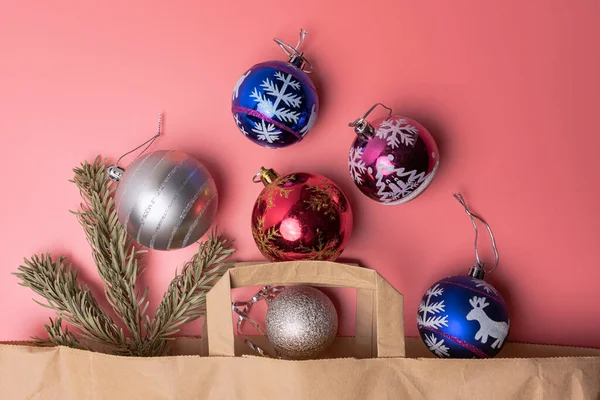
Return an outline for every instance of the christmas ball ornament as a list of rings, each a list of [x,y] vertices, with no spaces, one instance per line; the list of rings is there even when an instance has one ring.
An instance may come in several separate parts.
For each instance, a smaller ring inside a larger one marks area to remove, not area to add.
[[[201,238],[213,222],[217,209],[218,198],[216,185],[210,173],[199,161],[182,151],[155,151],[139,157],[125,170],[115,165],[111,166],[108,171],[110,177],[119,182],[115,197],[115,204],[119,220],[131,237],[140,244],[152,249],[168,250],[186,247]]]
[[[509,330],[509,320],[507,307],[505,301],[495,288],[483,280],[477,278],[472,274],[453,276],[438,281],[427,290],[419,306],[417,318],[420,336],[432,353],[440,357],[463,358],[483,358],[494,357],[502,348]]]
[[[350,205],[346,197],[336,184],[326,177],[317,174],[300,172],[281,176],[271,169],[267,170],[263,167],[255,177],[254,182],[262,182],[265,186],[257,199],[252,212],[251,226],[254,239],[261,253],[267,258],[274,261],[309,260],[322,260],[333,261],[340,255],[349,239],[352,229],[353,216]]]
[[[396,115],[392,115],[392,110],[382,104],[377,103],[367,111],[364,116],[349,124],[355,131],[357,135],[350,149],[348,162],[351,178],[362,193],[381,204],[390,205],[402,204],[415,198],[427,188],[433,179],[437,171],[439,163],[439,154],[435,141],[426,128],[416,121],[409,118]],[[365,119],[378,104],[389,110],[388,117],[369,122]]]
[[[306,359],[316,357],[331,345],[337,333],[338,325],[338,318],[336,310],[330,299],[323,293],[316,288],[305,286],[287,287],[277,294],[269,303],[266,315],[266,332],[269,340],[281,357],[292,359]]]
[[[490,234],[495,255],[495,264],[488,272],[492,271],[498,263],[498,255],[494,239],[489,226],[483,219],[470,212],[461,195],[455,195],[464,207],[471,219],[476,230],[475,251],[477,262],[467,275],[458,275],[439,280],[426,291],[418,307],[417,323],[421,338],[432,353],[439,357],[462,358],[487,358],[496,356],[502,348],[509,332],[510,323],[507,305],[498,290],[484,280],[485,264],[480,260],[477,248],[478,231],[475,219],[481,220]]]
[[[232,111],[235,123],[242,134],[255,143],[268,148],[282,148],[301,141],[311,129],[317,118],[319,107],[316,89],[308,75],[312,69],[300,50],[307,32],[301,29],[300,38],[296,47],[292,47],[277,39],[275,40],[290,58],[288,62],[280,61],[269,61],[255,65],[245,72],[238,80],[234,88],[232,98]]]

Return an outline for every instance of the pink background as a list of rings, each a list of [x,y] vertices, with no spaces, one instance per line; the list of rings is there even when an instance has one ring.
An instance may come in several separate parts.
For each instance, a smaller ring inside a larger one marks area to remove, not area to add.
[[[600,347],[598,240],[600,214],[597,184],[600,161],[597,157],[600,93],[598,45],[600,2],[592,0],[566,1],[408,1],[384,0],[341,2],[332,0],[276,1],[15,1],[6,1],[0,14],[0,129],[4,151],[0,161],[4,187],[0,201],[0,302],[0,340],[21,339],[39,333],[50,312],[33,303],[30,290],[18,286],[14,273],[24,256],[47,251],[68,255],[100,294],[88,246],[80,226],[68,210],[79,206],[79,194],[70,180],[72,167],[99,154],[113,159],[153,135],[158,112],[165,112],[164,135],[152,149],[182,149],[196,156],[212,170],[221,191],[219,227],[236,242],[238,260],[261,260],[248,227],[252,205],[261,188],[250,180],[261,164],[281,172],[313,171],[333,178],[349,196],[355,215],[355,231],[343,257],[379,271],[406,296],[407,335],[416,336],[415,311],[423,291],[438,278],[467,271],[473,260],[471,223],[451,195],[456,190],[493,226],[501,253],[501,264],[489,280],[500,288],[511,305],[511,340]],[[429,127],[442,152],[440,171],[430,188],[415,201],[397,207],[384,207],[358,193],[347,172],[347,153],[354,136],[347,124],[376,102],[382,102]],[[313,77],[320,92],[321,113],[313,131],[301,143],[282,150],[263,149],[242,138],[229,113],[232,86],[249,66],[270,59],[286,59],[271,39],[276,36],[295,45],[299,27],[309,30],[305,51],[316,70]],[[181,251],[153,254],[145,280],[151,287],[152,305],[156,304],[174,273],[195,251],[195,246]]]

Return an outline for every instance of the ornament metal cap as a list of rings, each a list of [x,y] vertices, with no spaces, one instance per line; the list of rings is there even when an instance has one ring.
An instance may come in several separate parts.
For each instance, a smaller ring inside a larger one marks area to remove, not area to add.
[[[366,121],[366,117],[379,105],[388,110],[388,114],[387,118],[390,118],[392,114],[392,109],[388,107],[381,103],[376,103],[360,118],[350,123],[349,122],[349,126],[354,128],[355,133],[365,140],[371,139],[374,135],[374,130],[373,126]]]
[[[274,40],[290,58],[288,62],[307,73],[312,73],[312,66],[308,60],[304,57],[304,53],[299,50],[303,44],[306,36],[308,32],[301,27],[298,41],[295,48],[279,39],[275,38]]]
[[[254,183],[261,183],[261,182],[266,186],[267,186],[272,183],[280,177],[280,176],[277,172],[272,169],[267,169],[263,166],[261,166],[261,168],[259,172],[254,175],[253,180]]]
[[[110,165],[107,169],[107,173],[109,178],[115,182],[119,182],[121,179],[125,170],[122,168],[116,165]]]
[[[473,278],[483,280],[485,275],[484,267],[484,263],[480,263],[482,264],[477,264],[472,267],[469,271],[468,275]]]

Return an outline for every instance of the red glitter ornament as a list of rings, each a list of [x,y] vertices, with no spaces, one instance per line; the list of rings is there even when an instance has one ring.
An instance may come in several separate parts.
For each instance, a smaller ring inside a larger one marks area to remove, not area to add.
[[[281,176],[271,169],[261,167],[261,171],[255,177],[255,182],[262,182],[265,186],[257,199],[253,209],[251,225],[254,239],[261,253],[268,259],[274,261],[309,260],[321,260],[332,261],[338,258],[346,245],[351,234],[353,219],[351,207],[346,197],[336,184],[326,177],[317,174],[300,172]]]

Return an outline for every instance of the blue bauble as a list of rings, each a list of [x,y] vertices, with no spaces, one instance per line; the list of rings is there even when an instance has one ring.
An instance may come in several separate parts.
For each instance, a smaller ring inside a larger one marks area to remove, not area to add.
[[[316,89],[306,72],[289,62],[277,61],[270,61],[255,65],[240,77],[233,91],[232,102],[232,111],[234,119],[238,128],[244,135],[255,143],[268,148],[282,148],[301,141],[315,123],[319,109]]]
[[[418,327],[421,337],[432,353],[439,357],[462,358],[483,358],[494,357],[502,348],[508,333],[510,324],[508,311],[505,301],[495,288],[483,280],[466,275],[447,277],[435,283],[425,294],[419,306],[417,320]]]

